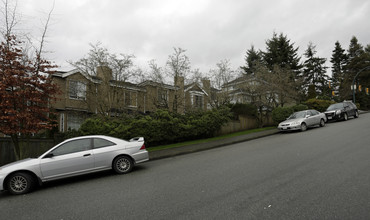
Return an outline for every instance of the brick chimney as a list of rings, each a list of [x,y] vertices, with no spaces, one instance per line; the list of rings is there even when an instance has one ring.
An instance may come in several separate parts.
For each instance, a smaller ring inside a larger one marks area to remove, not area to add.
[[[177,112],[178,113],[184,113],[185,111],[185,103],[184,78],[183,76],[175,76],[174,79],[174,85],[179,88],[178,89],[175,93],[175,97],[173,106],[173,110]]]
[[[208,78],[202,78],[202,83],[203,89],[208,95],[208,96],[212,95],[210,94],[211,90],[210,81]]]
[[[108,81],[112,80],[112,70],[107,66],[101,66],[97,67],[97,77],[101,78],[103,81],[110,82]]]

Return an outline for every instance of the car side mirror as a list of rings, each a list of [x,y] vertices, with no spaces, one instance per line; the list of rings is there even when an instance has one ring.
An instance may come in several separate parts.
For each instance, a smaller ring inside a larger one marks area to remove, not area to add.
[[[54,157],[54,154],[53,153],[49,153],[47,154],[42,158],[50,158]]]
[[[306,115],[306,118],[312,117],[310,115]]]

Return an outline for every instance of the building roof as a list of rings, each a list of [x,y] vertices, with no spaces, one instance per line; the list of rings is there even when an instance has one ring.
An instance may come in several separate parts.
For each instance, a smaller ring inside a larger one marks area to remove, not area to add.
[[[192,83],[188,85],[184,86],[184,90],[185,92],[192,91],[198,91],[202,92],[206,95],[208,96],[208,94],[199,84],[195,82],[196,83]]]
[[[89,75],[85,73],[81,72],[77,69],[76,69],[66,72],[59,71],[51,75],[54,77],[66,78],[67,77],[78,73],[84,76],[84,77],[92,82],[96,83],[100,83],[101,81],[102,80],[98,77]]]
[[[160,87],[173,90],[177,90],[179,88],[177,87],[172,85],[161,83],[155,82],[151,80],[147,80],[143,82],[142,82],[136,85],[141,86],[149,86],[147,85],[151,86]]]

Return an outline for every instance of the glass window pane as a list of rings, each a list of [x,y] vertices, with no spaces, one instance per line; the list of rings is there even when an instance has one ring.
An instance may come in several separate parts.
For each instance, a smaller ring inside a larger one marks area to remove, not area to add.
[[[110,146],[112,146],[116,144],[107,140],[98,138],[94,138],[94,149],[99,148]]]
[[[56,156],[61,155],[83,151],[91,149],[91,139],[87,138],[87,139],[76,140],[68,142],[60,146],[54,150],[53,151],[52,153]]]

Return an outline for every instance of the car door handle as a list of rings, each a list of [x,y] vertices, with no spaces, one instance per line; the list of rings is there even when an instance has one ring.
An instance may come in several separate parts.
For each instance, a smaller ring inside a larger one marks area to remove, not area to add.
[[[90,153],[88,154],[83,155],[83,157],[87,157],[92,155]]]

